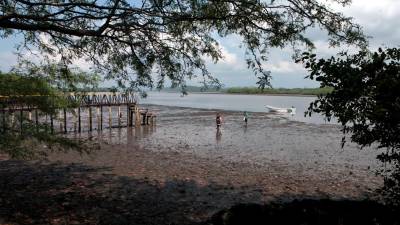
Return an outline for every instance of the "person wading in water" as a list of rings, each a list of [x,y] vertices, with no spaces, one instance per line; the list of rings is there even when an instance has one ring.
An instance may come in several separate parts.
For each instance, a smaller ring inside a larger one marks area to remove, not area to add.
[[[244,114],[244,119],[243,119],[245,123],[246,127],[247,126],[248,120],[249,115],[247,111],[244,111],[243,116]]]
[[[216,117],[217,133],[216,132],[217,141],[219,141],[222,133],[221,132],[220,128],[222,124],[222,117],[220,113],[217,113]]]
[[[220,113],[217,113],[216,117],[216,121],[217,129],[219,129],[221,127],[222,123],[222,117]]]

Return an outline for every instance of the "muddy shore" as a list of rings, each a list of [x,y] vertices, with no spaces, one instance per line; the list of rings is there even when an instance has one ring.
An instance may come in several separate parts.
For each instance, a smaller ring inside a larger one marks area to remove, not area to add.
[[[221,134],[216,133],[215,122],[216,111],[208,110],[150,105],[149,110],[157,112],[157,125],[107,130],[100,132],[95,131],[90,134],[92,140],[103,143],[102,148],[88,155],[72,152],[51,154],[48,161],[30,162],[0,160],[0,218],[18,224],[196,224],[206,220],[218,211],[239,203],[263,203],[307,198],[318,199],[322,198],[356,200],[370,198],[374,198],[374,191],[382,185],[382,178],[374,174],[380,165],[375,158],[377,153],[374,148],[360,150],[354,144],[346,144],[342,150],[340,146],[341,134],[339,125],[318,125],[292,121],[282,116],[265,113],[251,113],[248,125],[244,125],[242,112],[223,111],[224,122]]]

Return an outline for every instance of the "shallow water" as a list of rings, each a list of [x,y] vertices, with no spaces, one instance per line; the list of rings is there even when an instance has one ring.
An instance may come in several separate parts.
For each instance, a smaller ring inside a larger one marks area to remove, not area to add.
[[[320,115],[314,114],[310,117],[305,117],[304,113],[307,109],[312,101],[316,100],[316,97],[302,96],[287,96],[253,95],[222,94],[203,94],[191,93],[184,97],[179,93],[153,92],[149,92],[147,98],[141,99],[140,103],[170,106],[189,107],[193,108],[212,109],[230,110],[237,111],[262,112],[268,112],[268,109],[264,106],[268,105],[285,108],[295,107],[297,112],[294,116],[287,114],[281,115],[293,120],[311,123],[322,124],[329,123]]]
[[[347,143],[342,150],[341,145],[342,134],[338,125],[330,124],[316,124],[293,121],[275,114],[265,113],[251,113],[247,127],[243,121],[242,112],[228,111],[222,111],[224,122],[220,133],[217,132],[215,124],[215,110],[210,110],[152,105],[148,105],[149,110],[158,112],[157,122],[156,126],[143,126],[139,127],[105,130],[99,133],[95,132],[91,134],[93,139],[99,139],[119,146],[118,148],[128,150],[137,146],[155,152],[178,152],[192,155],[203,158],[220,159],[224,161],[249,164],[261,167],[278,166],[284,169],[288,173],[309,176],[334,176],[351,173],[368,177],[374,177],[374,171],[379,165],[376,159],[376,149],[368,148],[361,150],[354,144]],[[105,155],[116,153],[114,152],[104,153]],[[129,158],[120,160],[129,162]]]

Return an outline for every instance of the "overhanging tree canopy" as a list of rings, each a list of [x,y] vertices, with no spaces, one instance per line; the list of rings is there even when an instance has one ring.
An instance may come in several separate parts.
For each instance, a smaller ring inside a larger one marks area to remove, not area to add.
[[[380,155],[380,160],[387,161],[396,160],[400,162],[400,88],[400,49],[394,48],[384,49],[380,49],[374,53],[367,51],[361,51],[357,54],[353,55],[346,53],[341,53],[337,58],[333,57],[326,59],[317,59],[315,54],[304,53],[301,60],[310,72],[309,78],[314,79],[320,83],[322,87],[330,87],[334,90],[326,95],[319,96],[317,100],[312,103],[309,108],[309,114],[314,112],[323,114],[328,120],[334,117],[341,123],[343,132],[351,134],[351,140],[363,147],[377,144],[377,148],[386,148],[391,150]]]
[[[310,73],[309,77],[321,83],[321,87],[331,87],[333,91],[324,96],[320,96],[309,106],[309,113],[315,112],[325,115],[327,119],[336,118],[342,125],[342,132],[350,134],[350,140],[363,147],[373,145],[388,150],[379,154],[377,159],[392,165],[382,171],[385,176],[384,187],[380,190],[388,203],[400,206],[400,48],[394,48],[380,49],[373,53],[365,50],[353,55],[343,53],[338,56],[327,59],[317,59],[316,54],[304,53],[301,60]]]
[[[46,76],[42,76],[42,71],[39,70],[33,71],[29,74],[7,73],[5,74],[0,72],[0,116],[1,120],[0,137],[0,154],[5,153],[13,158],[20,158],[31,159],[46,156],[48,150],[63,149],[72,148],[79,151],[86,151],[88,146],[84,142],[71,140],[68,138],[55,134],[51,131],[51,127],[47,123],[47,115],[55,115],[60,108],[68,108],[75,105],[75,103],[68,101],[60,90],[65,91],[69,91],[65,88],[77,87],[77,85],[81,85],[81,81],[67,80],[70,76],[75,78],[83,75],[74,71],[67,71],[54,65],[46,70]],[[23,112],[16,109],[22,105],[34,109],[39,109],[40,111],[35,111],[35,117],[43,119],[35,121],[28,118]],[[48,80],[56,78],[57,83]],[[65,87],[63,84],[69,84]]]
[[[203,57],[209,57],[215,62],[222,58],[216,35],[224,37],[230,34],[236,34],[241,37],[247,50],[247,65],[256,73],[270,77],[263,69],[261,62],[267,59],[267,50],[272,47],[297,46],[312,46],[312,42],[305,36],[305,30],[316,25],[328,32],[331,44],[345,43],[362,45],[366,42],[359,26],[353,23],[351,19],[330,9],[327,4],[316,0],[141,0],[136,1],[118,0],[107,0],[103,1],[91,0],[2,0],[0,4],[0,35],[5,38],[16,32],[23,34],[22,47],[34,47],[46,54],[60,55],[67,64],[76,59],[84,58],[89,60],[108,78],[121,82],[129,79],[131,87],[152,86],[162,87],[166,78],[170,79],[174,85],[184,85],[185,79],[201,75],[205,81],[219,82],[207,70]],[[349,5],[351,0],[331,0],[327,2]],[[154,81],[151,74],[157,74],[158,78]]]

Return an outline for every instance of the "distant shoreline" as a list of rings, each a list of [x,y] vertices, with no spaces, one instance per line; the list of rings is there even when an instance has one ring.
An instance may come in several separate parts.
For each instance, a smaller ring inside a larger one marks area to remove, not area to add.
[[[318,95],[304,94],[299,94],[281,93],[230,93],[222,92],[220,93],[216,93],[214,94],[219,94],[236,95],[249,95],[266,96],[285,96],[302,97],[315,97]],[[212,94],[211,92],[210,94]]]
[[[219,90],[213,89],[208,89],[202,90],[198,87],[190,87],[185,91],[188,93],[192,93],[215,94],[223,94],[254,95],[278,96],[301,96],[312,97],[322,95],[326,95],[332,92],[333,88],[328,87],[320,88],[268,88],[262,89],[255,87],[236,87],[224,88]],[[171,93],[180,93],[180,90],[174,89],[167,89],[165,90],[161,90],[162,92]]]
[[[334,90],[333,89],[329,87],[319,88],[270,88],[260,89],[256,87],[231,87],[233,88],[229,88],[222,90],[225,92],[235,94],[233,93],[244,94],[260,94],[265,95],[263,94],[278,95],[295,95],[293,96],[300,95],[309,95],[315,96],[322,95],[326,95],[332,92]]]
[[[317,97],[317,95],[307,94],[299,94],[281,93],[236,93],[218,92],[188,92],[188,94],[216,94],[235,95],[247,95],[266,96],[285,96],[302,97]],[[181,92],[175,92],[161,91],[161,93],[175,93],[179,94]]]

